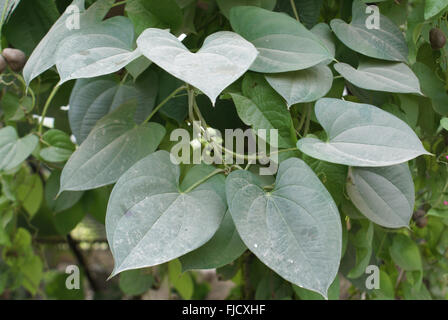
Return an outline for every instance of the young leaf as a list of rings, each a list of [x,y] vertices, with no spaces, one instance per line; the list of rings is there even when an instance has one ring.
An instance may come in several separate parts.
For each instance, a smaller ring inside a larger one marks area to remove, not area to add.
[[[415,193],[413,180],[407,164],[402,164],[388,167],[370,168],[350,168],[349,176],[350,178],[347,184],[347,192],[351,200],[361,213],[375,223],[388,228],[396,228],[407,227],[414,210]]]
[[[427,20],[433,17],[438,14],[448,6],[448,0],[426,0],[425,3],[424,17],[426,21]]]
[[[165,134],[165,129],[160,124],[154,123],[144,124],[137,126],[133,120],[136,105],[132,103],[123,104],[123,105],[99,121],[87,138],[71,157],[63,169],[61,177],[61,187],[60,192],[68,190],[73,191],[87,190],[96,188],[116,182],[120,176],[138,161],[156,150]]]
[[[412,93],[421,94],[419,80],[410,68],[406,64],[402,63],[389,62],[370,60],[360,62],[360,64],[357,70],[348,64],[344,63],[338,63],[334,65],[335,69],[348,81],[356,86],[367,90],[380,91],[399,93]]]
[[[230,9],[230,20],[233,30],[249,41],[257,48],[260,53],[257,59],[250,68],[253,71],[267,73],[275,73],[293,71],[305,69],[334,58],[328,49],[319,38],[294,19],[282,13],[273,12],[257,7],[241,6]]]
[[[114,257],[115,265],[112,276],[126,270],[154,266],[177,258],[200,247],[209,241],[217,231],[226,211],[224,179],[222,175],[213,176],[192,190],[186,193],[190,187],[195,187],[190,184],[179,186],[180,168],[171,162],[169,153],[165,151],[159,151],[150,155],[138,162],[121,177],[115,186],[110,197],[106,219],[107,238]],[[195,183],[205,178],[200,174],[193,172],[194,176],[202,178]],[[189,182],[193,179],[185,177]]]
[[[123,104],[133,100],[137,100],[137,109],[134,119],[136,123],[140,123],[145,120],[152,110],[156,101],[158,85],[157,76],[154,72],[146,72],[134,82],[128,81],[124,83],[120,83],[109,76],[91,79],[81,79],[76,82],[71,94],[69,104],[70,106],[68,114],[71,129],[75,137],[78,144],[80,144],[85,140],[92,129],[99,120],[118,107]]]
[[[328,141],[325,142],[315,138],[303,138],[297,143],[297,147],[303,152],[311,157],[330,162],[352,166],[365,167],[383,167],[402,163],[428,153],[415,133],[406,123],[387,112],[371,105],[355,103],[337,99],[324,98],[317,101],[315,109],[316,117],[327,133]]]
[[[333,75],[331,69],[328,67],[323,65],[319,65],[308,69],[285,73],[271,74],[265,76],[269,84],[286,100],[289,107],[297,103],[313,102],[326,95],[331,88],[333,81]]]
[[[253,127],[254,130],[266,129],[266,140],[270,142],[270,129],[278,129],[278,148],[289,148],[294,145],[295,134],[293,128],[292,120],[283,100],[269,85],[262,75],[249,73],[244,77],[243,84],[243,96],[239,94],[231,94],[239,116],[244,123]]]
[[[381,15],[378,17],[379,29],[368,29],[367,26],[370,14],[366,12],[366,5],[360,0],[353,1],[352,16],[352,22],[348,24],[342,20],[338,19],[331,20],[331,28],[339,39],[349,48],[364,55],[375,58],[392,61],[399,61],[406,62],[408,58],[408,48],[404,36],[398,27],[390,20],[385,16]]]
[[[35,49],[26,64],[23,71],[23,75],[27,85],[36,77],[56,64],[56,57],[55,53],[59,47],[60,43],[69,36],[70,36],[91,25],[99,23],[107,13],[114,1],[115,0],[100,0],[96,2],[87,10],[84,9],[85,0],[73,0],[71,5],[79,8],[80,12],[79,20],[81,29],[69,30],[68,23],[73,20],[73,12],[69,9],[66,10],[57,21]]]
[[[198,249],[179,258],[182,265],[182,270],[185,271],[197,269],[215,269],[231,263],[243,254],[247,248],[242,241],[236,229],[229,211],[228,210],[218,230],[211,240]]]
[[[391,256],[393,260],[398,266],[407,271],[422,271],[422,262],[421,257],[418,246],[416,244],[412,239],[405,235],[401,234],[398,234],[394,237],[392,245],[389,250]]]
[[[71,141],[69,136],[65,132],[55,129],[51,129],[44,134],[42,138],[44,142],[49,146],[40,150],[40,155],[45,161],[52,162],[62,162],[68,160],[73,152],[75,151],[75,146]]]
[[[296,158],[292,158],[281,162],[273,191],[268,192],[264,190],[257,176],[247,171],[240,170],[230,174],[226,182],[226,189],[228,205],[237,229],[244,243],[261,261],[284,278],[294,284],[319,293],[326,297],[327,291],[337,274],[341,256],[342,238],[341,222],[337,208],[328,192],[314,173],[304,162]]]
[[[30,134],[22,138],[19,138],[15,129],[10,126],[0,129],[0,171],[5,170],[5,171],[10,170],[16,167],[29,157],[37,146],[39,140],[36,135]]]
[[[155,29],[146,29],[137,40],[138,48],[146,57],[172,75],[194,86],[206,94],[214,104],[220,93],[228,86],[234,82],[246,72],[257,57],[257,51],[253,45],[235,33],[224,31],[213,34],[207,37],[201,49],[195,53],[191,53],[176,37],[165,30]]]
[[[21,205],[31,217],[34,216],[39,209],[41,205],[43,198],[43,186],[41,178],[37,173],[32,175],[26,175],[24,180],[18,185],[16,191],[16,195],[17,199]]]
[[[56,66],[61,79],[59,83],[60,84],[73,79],[97,77],[103,75],[113,73],[121,69],[134,60],[141,56],[140,50],[132,50],[134,38],[134,31],[132,23],[128,18],[117,16],[100,23],[91,25],[68,37],[61,41],[56,52]]]

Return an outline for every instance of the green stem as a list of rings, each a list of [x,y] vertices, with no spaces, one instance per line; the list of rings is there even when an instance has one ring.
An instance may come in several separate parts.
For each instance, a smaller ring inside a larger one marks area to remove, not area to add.
[[[295,16],[298,22],[299,21],[300,23],[300,20],[297,10],[294,0],[290,0],[290,3]]]
[[[128,1],[129,0],[125,0],[121,1],[114,3],[111,7],[119,6],[127,3]]]
[[[156,113],[169,101],[179,92],[186,89],[186,87],[185,86],[181,86],[175,90],[168,96],[158,105],[156,106],[148,117],[143,123],[145,123],[149,122]]]
[[[209,179],[214,176],[225,171],[224,169],[216,169],[208,175],[198,181],[191,186],[184,192],[182,193],[189,193],[189,192]]]
[[[307,116],[304,130],[303,137],[304,137],[308,134],[310,126],[311,116],[312,110],[310,106],[308,104],[307,109]]]
[[[39,135],[41,135],[42,131],[42,129],[45,117],[52,100],[58,91],[60,87],[59,85],[56,85],[53,89],[48,98],[47,99],[46,103],[45,103],[43,111],[41,115],[41,119],[38,130]]]

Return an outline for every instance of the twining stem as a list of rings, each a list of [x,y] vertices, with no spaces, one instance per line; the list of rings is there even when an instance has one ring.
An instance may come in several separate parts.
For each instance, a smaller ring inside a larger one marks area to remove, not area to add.
[[[225,172],[225,169],[216,169],[208,175],[203,178],[199,180],[187,189],[184,193],[188,193],[192,190],[196,188],[196,187],[200,185],[212,177],[220,173]]]
[[[295,16],[298,22],[299,21],[300,23],[300,20],[297,10],[294,0],[290,0],[291,6]]]
[[[186,89],[187,88],[183,85],[175,90],[168,96],[158,105],[155,107],[151,113],[143,123],[145,123],[149,122],[156,113],[170,100],[179,92]]]
[[[40,136],[42,132],[42,129],[46,114],[51,103],[51,102],[58,91],[60,87],[59,85],[56,85],[53,89],[46,101],[46,102],[44,106],[43,111],[41,115],[41,119],[39,125],[38,132]]]
[[[32,99],[32,110],[35,106],[36,102],[36,98],[33,90],[30,88],[28,86],[28,89],[25,81],[21,75],[17,73],[13,73],[16,78],[17,79],[18,79],[23,86],[24,88],[24,92],[27,96],[28,90]]]

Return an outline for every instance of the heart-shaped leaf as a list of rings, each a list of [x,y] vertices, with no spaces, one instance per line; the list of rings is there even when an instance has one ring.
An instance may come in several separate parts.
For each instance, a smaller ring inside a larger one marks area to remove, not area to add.
[[[7,127],[0,129],[0,171],[5,170],[11,170],[19,165],[28,158],[37,146],[39,140],[36,136],[31,134],[26,136],[22,138],[19,138],[15,129],[15,128],[8,126]]]
[[[368,90],[401,93],[412,93],[421,94],[419,80],[410,68],[406,64],[402,63],[369,60],[361,62],[357,70],[347,63],[338,63],[334,65],[335,69],[348,81],[360,88]]]
[[[132,23],[128,18],[117,16],[100,23],[89,26],[64,39],[59,45],[56,55],[56,66],[61,79],[60,84],[72,79],[86,78],[90,78],[112,73],[124,68],[128,64],[142,55],[138,50],[132,50],[134,38],[134,31]]]
[[[305,69],[334,58],[327,48],[319,38],[307,29],[299,22],[283,13],[272,12],[258,7],[242,6],[230,9],[230,20],[233,30],[249,41],[257,48],[260,53],[257,59],[251,67],[252,71],[267,73],[275,73],[293,71]]]
[[[302,103],[315,101],[327,94],[331,88],[333,81],[333,75],[331,69],[328,67],[323,65],[319,65],[308,69],[284,73],[266,75],[266,79],[273,88],[286,100],[289,107],[297,103]]]
[[[218,229],[226,211],[224,178],[221,174],[214,176],[190,191],[192,176],[199,178],[204,176],[195,171],[186,177],[187,183],[179,184],[180,168],[171,162],[169,153],[165,151],[160,151],[148,156],[137,163],[119,179],[112,192],[108,206],[106,221],[107,238],[114,257],[115,267],[112,276],[126,270],[154,266],[174,259],[200,247],[212,238]],[[208,167],[212,172],[215,169]]]
[[[99,121],[87,138],[71,157],[64,167],[61,177],[61,187],[60,192],[67,190],[74,191],[87,190],[96,188],[116,182],[120,176],[138,161],[156,150],[165,134],[165,129],[160,124],[154,123],[144,124],[137,126],[133,120],[136,107],[134,103],[126,103]]]
[[[237,171],[230,174],[226,182],[226,189],[228,205],[237,229],[244,243],[263,263],[287,280],[301,287],[315,291],[326,297],[327,291],[337,274],[341,256],[342,240],[342,229],[338,210],[330,195],[318,178],[313,172],[303,161],[296,158],[291,158],[281,163],[278,172],[274,189],[268,192],[264,190],[257,176],[247,171]]]
[[[85,10],[85,0],[74,0],[68,8],[55,23],[46,35],[37,46],[28,60],[23,71],[24,79],[28,85],[36,77],[56,64],[56,56],[55,54],[61,42],[68,37],[92,25],[98,24],[103,18],[109,10],[114,1],[115,0],[100,0],[96,2],[87,10]],[[74,6],[79,9],[79,26],[82,28],[71,30],[68,26],[70,21],[74,19],[74,12],[70,9]]]
[[[370,57],[386,60],[395,61],[401,61],[406,62],[408,58],[408,48],[404,36],[398,27],[390,20],[385,16],[381,15],[378,17],[379,29],[374,28],[370,29],[367,28],[367,23],[371,14],[366,13],[366,4],[359,0],[353,1],[352,20],[350,24],[338,19],[331,20],[331,27],[336,35],[346,46],[355,51]]]
[[[414,210],[415,193],[413,180],[407,163],[393,166],[376,168],[350,168],[349,175],[350,179],[347,182],[347,192],[351,200],[361,213],[375,223],[388,228],[394,228],[407,227]]]
[[[245,73],[256,59],[258,53],[254,46],[238,35],[232,32],[228,32],[224,31],[213,34],[206,38],[202,47],[197,53],[191,53],[176,37],[165,30],[155,29],[150,28],[144,31],[137,40],[138,48],[146,57],[172,75],[194,86],[206,94],[211,100],[214,103],[221,92]]]
[[[307,137],[300,140],[297,145],[302,152],[314,158],[329,162],[360,167],[383,167],[402,163],[428,153],[415,133],[405,122],[385,111],[371,105],[355,103],[337,99],[323,98],[316,103],[315,110],[317,119],[327,133],[328,141],[324,142],[318,139]]]
[[[110,76],[91,79],[81,79],[76,82],[71,94],[69,103],[70,107],[68,113],[71,130],[75,137],[78,144],[81,144],[87,137],[98,120],[124,103],[136,100],[137,104],[137,109],[134,119],[136,123],[141,123],[150,113],[154,106],[157,94],[158,86],[157,75],[153,72],[147,72],[134,82],[128,81],[124,83],[120,83]]]
[[[228,210],[218,230],[211,240],[198,249],[183,256],[180,259],[183,271],[198,269],[215,269],[229,264],[242,255],[247,248],[242,241],[236,229],[229,211]]]

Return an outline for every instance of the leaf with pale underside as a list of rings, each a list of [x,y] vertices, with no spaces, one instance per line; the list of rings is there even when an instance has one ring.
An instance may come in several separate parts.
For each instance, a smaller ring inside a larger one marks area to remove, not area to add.
[[[393,228],[407,227],[414,210],[415,194],[413,180],[407,163],[394,166],[375,168],[350,168],[349,176],[350,178],[347,182],[347,192],[352,202],[358,209],[363,214],[372,221],[384,227]]]
[[[121,69],[134,60],[141,56],[140,50],[133,50],[134,32],[133,25],[129,19],[121,16],[117,16],[83,29],[64,39],[60,44],[56,54],[56,66],[61,79],[60,84],[72,79],[87,78],[97,77],[103,75],[113,73]]]
[[[334,65],[335,69],[348,81],[360,88],[368,90],[389,92],[398,93],[410,93],[421,94],[419,80],[410,68],[406,64],[402,63],[369,60],[361,63],[357,69],[345,63],[338,63]]]
[[[247,248],[242,241],[236,229],[229,211],[228,210],[218,230],[212,239],[200,248],[185,255],[180,258],[183,271],[199,269],[213,269],[221,267],[231,263],[243,254]]]
[[[342,240],[342,229],[338,210],[330,195],[318,178],[313,172],[303,161],[296,158],[291,158],[281,163],[278,172],[274,189],[270,191],[265,191],[258,177],[250,172],[241,170],[231,173],[226,180],[226,189],[228,205],[237,229],[244,243],[261,261],[285,279],[296,285],[317,292],[326,297],[328,289],[336,276],[341,256]]]
[[[56,64],[56,57],[55,53],[59,47],[61,42],[68,37],[92,25],[98,24],[103,18],[109,10],[114,1],[115,0],[99,0],[86,10],[85,9],[85,0],[74,0],[72,3],[56,22],[34,50],[27,62],[23,71],[23,76],[28,86],[32,80]],[[72,30],[66,26],[74,19],[73,7],[79,8],[79,24],[81,28]]]
[[[303,103],[315,101],[327,94],[331,88],[333,81],[333,75],[331,69],[328,67],[323,65],[319,65],[308,69],[285,73],[271,74],[265,75],[266,79],[271,86],[287,101],[288,107],[298,103]]]
[[[11,170],[19,165],[28,158],[37,146],[39,140],[36,136],[31,134],[26,136],[22,138],[19,138],[15,129],[15,128],[8,126],[0,129],[0,171],[5,170]]]
[[[258,53],[254,46],[236,33],[225,31],[214,33],[206,38],[202,47],[197,53],[191,53],[176,37],[165,30],[151,28],[144,31],[137,40],[139,50],[150,60],[172,75],[199,89],[211,99],[212,103],[215,103],[216,99],[223,90],[243,75],[249,68],[257,57]]]
[[[243,6],[232,8],[230,12],[230,20],[233,30],[252,43],[260,53],[257,59],[251,67],[252,71],[267,73],[273,73],[286,72],[306,69],[325,61],[332,60],[334,57],[321,39],[307,29],[299,22],[283,13],[273,12],[257,7]]]
[[[353,1],[352,17],[353,16],[351,23],[349,24],[339,19],[335,19],[331,21],[331,28],[339,39],[349,48],[364,55],[375,58],[385,60],[406,62],[408,58],[408,48],[404,37],[400,29],[390,20],[386,16],[380,15],[377,20],[380,24],[378,29],[373,28],[368,30],[367,23],[372,14],[366,13],[366,5],[360,0]]]
[[[136,125],[133,119],[136,108],[136,104],[132,102],[124,104],[108,115],[99,121],[87,138],[69,159],[63,170],[61,177],[61,186],[60,193],[67,190],[72,191],[88,190],[111,184],[117,181],[122,174],[138,161],[156,150],[164,136],[166,131],[160,124],[152,123]]]
[[[103,117],[114,110],[121,105],[132,100],[136,100],[137,104],[137,109],[134,119],[138,124],[145,120],[154,107],[157,95],[158,85],[158,79],[155,72],[146,72],[135,81],[118,82],[113,76],[107,76],[90,79],[79,79],[76,83],[70,96],[68,116],[71,130],[76,139],[76,143],[80,144],[85,140],[97,122]]]
[[[355,103],[337,99],[323,98],[316,103],[315,110],[317,119],[326,131],[328,139],[324,141],[306,136],[297,143],[298,148],[304,153],[314,158],[329,162],[360,167],[383,167],[403,163],[422,155],[429,155],[413,130],[403,121],[389,113],[371,105]]]
[[[141,160],[132,167],[119,179],[112,192],[108,206],[106,221],[107,238],[114,257],[115,265],[112,276],[126,270],[148,267],[170,261],[198,248],[207,243],[211,239],[218,229],[226,211],[224,175],[215,175],[188,192],[188,189],[201,179],[206,171],[201,168],[197,171],[187,172],[186,183],[180,183],[180,167],[170,162],[170,154],[165,151],[159,151]],[[214,171],[213,167],[208,167],[208,172]]]

